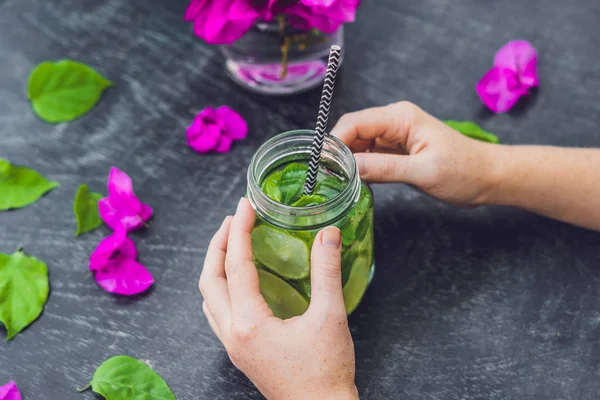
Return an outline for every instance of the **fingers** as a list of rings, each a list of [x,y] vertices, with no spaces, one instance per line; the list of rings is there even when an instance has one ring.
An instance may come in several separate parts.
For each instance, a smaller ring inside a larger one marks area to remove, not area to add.
[[[216,322],[210,313],[207,306],[206,302],[204,300],[203,305],[203,311],[211,328],[220,341],[223,342],[223,340],[222,335],[218,326]]]
[[[247,199],[241,199],[234,217],[231,223],[227,255],[225,263],[230,298],[233,317],[240,316],[252,316],[259,310],[263,311],[268,308],[260,292],[259,280],[253,259],[252,242],[252,232],[255,221],[255,213]]]
[[[226,257],[228,239],[232,217],[228,216],[210,242],[207,252],[199,283],[200,290],[204,298],[205,303],[217,326],[220,326],[222,331],[229,324],[231,313],[229,294],[224,266]]]
[[[372,153],[357,153],[355,156],[361,179],[369,182],[378,183],[399,182],[411,184],[415,183],[414,171],[411,167],[414,163],[414,159],[409,156],[398,155],[394,154]]]
[[[384,138],[406,148],[408,137],[412,127],[416,124],[423,113],[418,107],[408,102],[400,102],[387,106],[367,109],[360,111],[347,114],[342,117],[332,131],[331,134],[338,137],[347,145],[355,151],[363,151],[365,150],[355,149],[355,144],[357,140],[362,142],[362,146],[364,146],[364,141],[372,141],[377,138]]]
[[[335,227],[327,227],[317,234],[312,248],[311,259],[311,301],[308,313],[315,313],[327,315],[343,313],[345,316],[345,309],[342,291],[341,276],[341,234],[339,229]]]

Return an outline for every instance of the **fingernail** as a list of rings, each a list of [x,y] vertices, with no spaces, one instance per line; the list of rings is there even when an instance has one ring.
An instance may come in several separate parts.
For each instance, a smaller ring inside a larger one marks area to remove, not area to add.
[[[244,198],[242,196],[242,199],[241,197],[237,207],[236,213],[240,211],[243,203],[244,202]]]
[[[365,157],[363,154],[355,154],[355,158],[359,173],[360,176],[363,176],[367,174],[367,167]]]
[[[321,239],[322,243],[325,247],[334,248],[339,248],[341,241],[341,235],[339,229],[332,227],[328,227],[322,232]]]

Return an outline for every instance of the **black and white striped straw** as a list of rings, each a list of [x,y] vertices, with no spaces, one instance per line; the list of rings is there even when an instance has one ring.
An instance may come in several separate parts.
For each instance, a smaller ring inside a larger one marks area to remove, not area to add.
[[[341,47],[336,45],[331,46],[331,47],[324,84],[321,97],[314,139],[313,140],[309,164],[304,190],[304,195],[312,195],[316,185],[316,181],[322,152],[323,144],[326,134],[326,130],[333,93],[335,80],[339,65],[341,53]]]

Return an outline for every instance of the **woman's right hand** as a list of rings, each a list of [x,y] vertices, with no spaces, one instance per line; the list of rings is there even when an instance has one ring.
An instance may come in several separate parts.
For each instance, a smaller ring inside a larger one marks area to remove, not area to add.
[[[473,206],[484,204],[490,188],[493,184],[494,155],[493,151],[501,146],[477,141],[464,136],[440,121],[409,102],[400,102],[386,106],[368,109],[344,115],[332,131],[332,135],[339,137],[354,153],[362,179],[371,182],[400,182],[410,184],[431,195],[447,202],[463,206]]]

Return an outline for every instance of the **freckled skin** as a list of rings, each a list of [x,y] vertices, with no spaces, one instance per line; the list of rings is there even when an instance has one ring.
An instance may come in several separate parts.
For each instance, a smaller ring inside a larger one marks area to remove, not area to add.
[[[600,149],[582,148],[565,148],[549,146],[521,146],[484,143],[464,136],[447,125],[409,102],[399,102],[388,106],[368,109],[344,115],[331,133],[339,138],[354,151],[362,179],[372,182],[409,184],[439,199],[458,206],[467,207],[489,204],[519,207],[548,217],[595,230],[600,230],[600,207],[596,207],[600,192]]]

